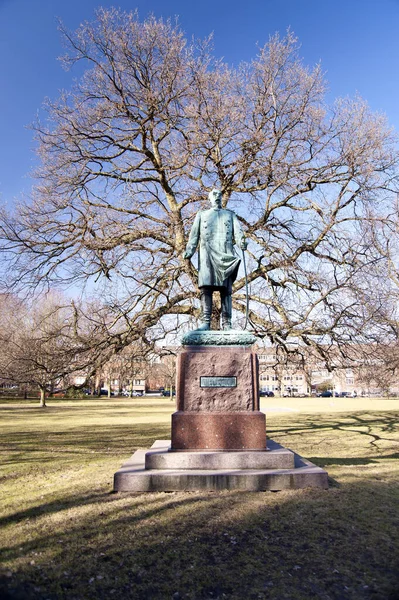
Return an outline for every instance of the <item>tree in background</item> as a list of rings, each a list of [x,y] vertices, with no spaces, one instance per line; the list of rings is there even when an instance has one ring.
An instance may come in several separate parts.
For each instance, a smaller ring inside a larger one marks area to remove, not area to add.
[[[118,387],[117,392],[126,391],[132,397],[136,379],[142,380],[146,380],[149,368],[149,357],[150,347],[146,348],[138,343],[124,347],[118,354],[114,354],[106,364],[104,364],[101,370],[101,375],[104,380],[105,386],[107,388],[109,398],[111,394],[112,380],[116,380]]]
[[[46,407],[46,394],[51,394],[56,387],[65,389],[73,386],[74,376],[83,374],[87,382],[118,350],[117,346],[107,343],[107,333],[113,330],[107,311],[97,304],[77,305],[66,300],[62,295],[53,293],[41,298],[40,302],[34,303],[23,301],[15,296],[2,294],[1,299],[0,340],[2,351],[0,355],[0,380],[20,386],[30,385],[40,390],[40,406]],[[85,382],[78,387],[84,387]]]
[[[321,392],[331,391],[333,386],[332,380],[326,380],[322,381],[315,386],[317,391],[318,392],[323,393]]]
[[[394,136],[381,115],[373,114],[361,98],[339,100],[329,107],[325,98],[325,84],[320,66],[310,70],[301,62],[295,37],[290,33],[283,39],[274,35],[251,62],[232,67],[212,57],[210,40],[187,42],[178,26],[152,17],[141,23],[135,15],[111,10],[99,10],[96,23],[82,25],[74,35],[60,27],[69,49],[63,61],[67,68],[82,60],[88,68],[74,88],[54,102],[47,101],[48,123],[35,125],[41,162],[32,199],[20,202],[13,214],[1,213],[0,235],[11,278],[9,285],[39,289],[56,283],[81,285],[82,289],[105,283],[101,293],[111,319],[105,321],[99,313],[98,344],[109,345],[115,350],[139,340],[146,344],[177,329],[198,315],[196,266],[181,257],[194,214],[203,207],[209,190],[216,186],[222,190],[223,205],[236,209],[248,239],[248,275],[251,293],[250,321],[257,334],[289,350],[292,340],[326,357],[326,343],[346,347],[348,343],[397,336],[396,306],[390,299],[394,283],[385,274],[395,272],[397,217],[396,205],[398,153]],[[234,306],[239,315],[245,311],[244,278],[235,281]]]
[[[173,390],[175,385],[176,379],[176,353],[169,349],[162,349],[159,354],[160,361],[159,366],[159,371],[163,379],[163,386],[165,390],[169,390],[170,400],[173,396]]]
[[[71,312],[54,297],[47,298],[38,306],[28,306],[15,298],[7,298],[3,297],[0,336],[2,351],[0,361],[0,372],[3,379],[20,386],[30,385],[40,389],[40,406],[46,407],[46,393],[52,392],[54,388],[73,368],[76,346],[73,341],[71,334],[72,327]]]

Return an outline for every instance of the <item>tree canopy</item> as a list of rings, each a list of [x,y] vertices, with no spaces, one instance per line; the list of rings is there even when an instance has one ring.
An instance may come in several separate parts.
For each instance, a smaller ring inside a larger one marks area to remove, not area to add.
[[[113,315],[113,331],[123,345],[139,339],[149,341],[198,316],[196,266],[181,258],[194,214],[206,205],[208,192],[215,186],[222,191],[224,205],[236,210],[249,242],[247,260],[251,296],[250,321],[257,334],[283,346],[291,340],[321,350],[325,345],[396,334],[395,307],[391,299],[393,281],[386,275],[395,274],[397,215],[396,211],[398,147],[384,116],[374,114],[360,97],[340,99],[328,105],[322,67],[307,68],[300,57],[297,40],[292,33],[271,38],[252,61],[234,67],[214,58],[210,39],[188,42],[177,24],[152,17],[141,23],[136,14],[100,9],[95,22],[82,25],[73,35],[60,26],[68,49],[63,61],[67,69],[82,60],[88,69],[72,89],[46,104],[48,121],[34,124],[41,162],[32,198],[20,202],[13,213],[2,212],[0,226],[3,251],[7,258],[8,282],[18,288],[40,288],[72,284],[86,288],[105,280],[103,297]],[[238,319],[245,309],[245,283],[242,275],[235,282],[233,305]]]

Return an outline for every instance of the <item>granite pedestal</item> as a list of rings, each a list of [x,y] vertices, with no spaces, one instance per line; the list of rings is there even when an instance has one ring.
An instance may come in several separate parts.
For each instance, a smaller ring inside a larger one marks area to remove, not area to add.
[[[253,337],[247,332],[192,332],[189,337],[190,345],[186,345],[179,354],[177,362],[176,400],[178,409],[172,416],[172,440],[157,440],[149,451],[139,450],[115,473],[113,490],[122,492],[217,490],[223,489],[257,491],[291,489],[307,487],[328,488],[327,472],[268,439],[266,444],[266,417],[259,409],[258,366],[257,356],[252,350]]]
[[[177,410],[172,416],[172,431],[171,450],[176,451],[193,451],[208,450],[231,451],[264,451],[266,447],[266,417],[259,409],[258,366],[257,355],[248,346],[187,346],[179,353],[177,361]]]
[[[157,440],[150,451],[138,450],[114,475],[114,490],[120,492],[188,491],[205,490],[211,491],[226,490],[265,491],[276,491],[288,489],[315,488],[328,488],[327,472],[291,451],[280,446],[272,440],[267,439],[268,449],[263,452],[193,452],[175,453],[170,451],[170,440]]]

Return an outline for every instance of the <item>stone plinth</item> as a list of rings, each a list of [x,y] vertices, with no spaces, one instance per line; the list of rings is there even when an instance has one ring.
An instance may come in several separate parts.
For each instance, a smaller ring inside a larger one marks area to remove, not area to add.
[[[190,452],[178,453],[171,451],[170,447],[166,449],[166,442],[159,441],[154,444],[153,449],[145,453],[145,468],[152,470],[178,469],[191,470],[218,470],[222,469],[227,470],[247,469],[251,470],[280,469],[293,469],[295,466],[294,453],[282,447],[273,446],[273,442],[269,443],[271,447],[261,452],[248,451],[236,452],[232,451],[226,452]]]
[[[257,355],[246,346],[204,347],[188,346],[179,353],[177,360],[177,410],[184,412],[236,412],[259,411],[258,366]],[[233,378],[235,382],[235,387],[207,387],[203,385],[205,378],[218,378]]]
[[[114,475],[114,490],[121,492],[220,490],[273,491],[309,487],[328,488],[327,472],[269,439],[266,447],[266,424],[265,415],[259,411],[258,363],[256,354],[251,351],[251,335],[246,332],[207,332],[195,331],[186,338],[195,345],[184,347],[178,357],[176,389],[177,393],[177,410],[172,416],[172,441],[157,441],[148,452],[139,450]]]
[[[246,412],[175,412],[172,416],[172,450],[178,451],[197,450],[211,450],[228,451],[253,450],[264,451],[266,446],[266,421],[265,414],[258,411]]]
[[[248,346],[187,346],[180,352],[177,362],[177,411],[172,416],[172,451],[199,451],[203,450],[228,451],[264,451],[266,447],[266,422],[265,415],[259,411],[258,368],[257,356]]]
[[[288,489],[315,488],[328,489],[328,472],[268,439],[268,451],[240,453],[178,453],[170,452],[170,441],[157,440],[149,452],[139,450],[114,474],[114,491],[121,492],[183,491],[212,490],[278,491]],[[294,466],[292,466],[292,456],[294,461]]]

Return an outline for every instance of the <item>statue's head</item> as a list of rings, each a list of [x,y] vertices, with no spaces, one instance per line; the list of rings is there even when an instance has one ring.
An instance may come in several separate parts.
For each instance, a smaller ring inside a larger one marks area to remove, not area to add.
[[[208,197],[212,206],[212,207],[216,207],[220,208],[222,204],[222,195],[220,191],[221,190],[214,189],[209,193]]]

